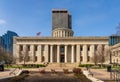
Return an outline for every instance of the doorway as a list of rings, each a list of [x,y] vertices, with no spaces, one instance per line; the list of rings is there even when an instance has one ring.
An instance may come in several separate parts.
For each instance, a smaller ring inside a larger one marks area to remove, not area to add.
[[[63,64],[64,60],[64,55],[62,53],[60,56],[60,62],[62,62]]]

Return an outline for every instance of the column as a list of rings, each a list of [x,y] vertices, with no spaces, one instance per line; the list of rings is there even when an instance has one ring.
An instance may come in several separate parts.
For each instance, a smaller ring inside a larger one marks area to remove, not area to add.
[[[32,45],[30,47],[31,55],[31,59],[34,63],[35,60],[34,53],[34,45]]]
[[[27,56],[26,51],[27,53],[26,45],[23,45],[23,54],[22,52],[23,58],[26,58],[26,54]]]
[[[67,63],[67,45],[65,45],[65,63]]]
[[[77,52],[76,56],[76,60],[78,64],[80,61],[80,45],[78,43],[77,47],[76,51],[77,49],[76,53]]]
[[[41,63],[42,62],[42,58],[41,47],[42,49],[41,45],[38,45],[38,62]]]
[[[65,38],[66,37],[65,32],[64,30],[63,34]]]
[[[95,55],[95,45],[91,45],[90,48],[90,57],[94,57]],[[90,61],[92,62],[91,59]]]
[[[19,62],[20,58],[20,50],[18,49],[20,49],[19,45],[16,44],[16,50],[12,49],[15,51],[13,52],[17,54],[14,54],[14,57],[17,59],[16,62]]]
[[[50,61],[52,64],[53,60],[53,45],[51,45],[50,48]]]
[[[60,45],[57,45],[57,63],[61,62],[60,61]]]
[[[48,62],[48,45],[45,45],[45,62]]]
[[[87,45],[83,45],[83,63],[87,63]]]
[[[74,45],[72,45],[72,51],[71,49],[72,53],[71,58],[72,61],[70,62],[74,63]]]

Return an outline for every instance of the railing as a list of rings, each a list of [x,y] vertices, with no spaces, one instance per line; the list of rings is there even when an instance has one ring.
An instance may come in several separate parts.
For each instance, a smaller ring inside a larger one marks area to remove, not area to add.
[[[111,80],[114,80],[114,82],[120,82],[120,70],[113,70],[110,72],[110,76]]]
[[[17,75],[16,70],[20,68],[16,68],[10,72],[9,75],[13,75],[12,74],[16,75],[16,73]],[[18,70],[18,72],[19,72],[19,71]]]

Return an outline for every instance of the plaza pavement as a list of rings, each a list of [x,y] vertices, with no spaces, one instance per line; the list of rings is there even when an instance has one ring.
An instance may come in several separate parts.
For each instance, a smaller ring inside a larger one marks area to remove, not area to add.
[[[107,69],[90,69],[90,70],[93,74],[93,78],[92,76],[88,76],[88,72],[87,71],[85,68],[81,68],[86,76],[89,78],[90,78],[94,81],[92,82],[102,82],[105,80],[110,80],[110,73],[105,70]],[[74,68],[70,68],[62,67],[64,68],[59,67],[55,67],[49,68],[44,67],[40,68],[36,68],[32,69],[34,68],[30,69],[32,68],[24,69],[22,70],[36,71],[38,71],[42,69],[45,69],[47,71],[51,71],[51,69],[55,69],[57,71],[64,71],[61,69],[65,69],[65,68],[72,72],[72,69]],[[9,73],[14,69],[9,69],[11,70],[5,70],[4,72],[0,72],[0,79],[9,78],[9,77],[13,77],[16,75],[9,75]],[[92,79],[95,78],[97,79]],[[102,79],[103,81],[101,81]]]
[[[9,74],[16,68],[12,68],[10,69],[5,69],[4,71],[0,71],[0,81],[1,79],[10,78],[16,76],[18,76],[22,71],[23,70],[17,69],[13,72],[16,74]]]
[[[14,77],[14,75],[9,75],[9,73],[14,69],[6,69],[8,70],[5,69],[4,71],[0,71],[0,79],[11,78],[9,77]]]

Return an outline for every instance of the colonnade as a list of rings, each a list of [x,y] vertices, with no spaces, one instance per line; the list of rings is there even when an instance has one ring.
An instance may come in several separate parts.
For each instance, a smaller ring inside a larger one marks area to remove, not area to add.
[[[73,63],[81,63],[79,62],[84,63],[91,62],[91,59],[89,59],[95,55],[95,52],[99,45],[100,47],[101,45],[100,43],[100,45],[90,44],[92,45],[87,44],[89,45],[85,44],[63,44],[65,45],[61,44],[62,45],[58,44],[54,45],[46,44],[42,45],[44,44],[34,45],[25,45],[19,44],[21,45],[17,45],[16,50],[16,54],[18,58],[19,58],[21,54],[19,53],[22,52],[27,51],[30,53],[28,54],[24,54],[22,55],[27,55],[29,56],[31,60],[29,61],[33,61],[39,63],[43,62],[47,62],[54,63],[54,62],[61,63],[61,62],[68,63],[68,62]],[[101,46],[105,47],[107,45],[103,45]],[[35,58],[36,56],[36,60]]]

